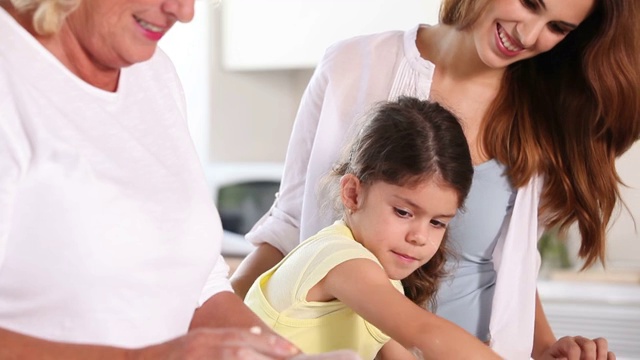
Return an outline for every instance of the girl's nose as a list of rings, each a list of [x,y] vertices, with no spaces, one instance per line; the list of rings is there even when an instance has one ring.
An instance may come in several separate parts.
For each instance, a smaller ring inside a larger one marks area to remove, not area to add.
[[[421,230],[415,229],[417,230],[412,231],[408,234],[407,235],[407,242],[411,243],[412,245],[419,246],[423,246],[428,242],[428,238],[429,236],[428,232],[423,229]]]

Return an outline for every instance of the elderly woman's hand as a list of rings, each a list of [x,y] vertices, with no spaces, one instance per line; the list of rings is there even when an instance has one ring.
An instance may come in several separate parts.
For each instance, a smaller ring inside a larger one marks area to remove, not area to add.
[[[162,344],[132,351],[131,358],[136,359],[151,359],[186,360],[214,359],[223,360],[356,360],[362,360],[356,353],[346,350],[314,355],[301,354],[298,349],[282,338],[271,333],[246,329],[233,328],[223,329],[199,328],[192,331],[181,337]]]
[[[315,355],[309,355],[301,354],[299,350],[282,338],[271,333],[259,331],[252,331],[252,329],[222,329],[200,328],[191,331],[183,336],[159,345],[150,346],[142,349],[132,351],[131,358],[136,359],[198,360],[202,359],[237,360],[362,360],[354,351],[344,350]]]
[[[238,360],[248,359],[259,360],[286,359],[299,354],[299,350],[285,340],[271,333],[264,333],[247,329],[232,328],[222,329],[200,328],[191,331],[181,337],[162,344],[136,350],[131,354],[133,359],[164,359],[197,360],[201,359]]]
[[[290,358],[289,360],[362,360],[360,356],[356,353],[352,351],[348,350],[342,350],[338,351],[330,352],[322,354],[310,355],[301,354]]]

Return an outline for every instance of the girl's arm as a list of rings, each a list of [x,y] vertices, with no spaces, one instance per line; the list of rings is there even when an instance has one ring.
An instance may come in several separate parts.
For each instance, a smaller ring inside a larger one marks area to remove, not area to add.
[[[376,357],[375,360],[424,360],[421,356],[416,357],[408,350],[403,346],[394,340],[392,339],[381,348]]]
[[[385,271],[376,263],[367,259],[353,259],[340,264],[330,271],[318,285],[325,293],[340,300],[372,324],[408,349],[415,347],[421,351],[424,359],[499,359],[498,355],[472,335],[453,323],[437,316],[415,304],[393,287]]]
[[[285,256],[276,248],[268,243],[262,243],[247,256],[240,264],[231,277],[231,284],[236,294],[243,300],[246,294],[253,283],[259,276],[277,264]]]

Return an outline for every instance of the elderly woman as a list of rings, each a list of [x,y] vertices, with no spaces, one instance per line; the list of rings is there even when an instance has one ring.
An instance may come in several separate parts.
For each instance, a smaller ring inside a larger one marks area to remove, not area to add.
[[[0,0],[0,183],[0,358],[89,358],[150,357],[236,359],[282,359],[299,352],[292,345],[268,331],[260,331],[261,321],[233,294],[227,278],[228,268],[220,255],[221,227],[187,129],[184,96],[174,68],[166,55],[157,49],[158,40],[178,21],[187,22],[193,18],[194,0]]]

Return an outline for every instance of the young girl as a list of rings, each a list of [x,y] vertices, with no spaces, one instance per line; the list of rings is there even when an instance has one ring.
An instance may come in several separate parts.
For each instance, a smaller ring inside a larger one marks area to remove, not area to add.
[[[331,178],[340,178],[333,187],[344,213],[342,218],[308,239],[291,252],[276,266],[259,277],[248,292],[245,301],[268,325],[308,353],[318,353],[340,349],[352,349],[360,353],[363,359],[373,359],[382,348],[383,357],[393,359],[414,358],[405,348],[417,348],[425,358],[491,358],[496,356],[489,348],[455,325],[437,317],[418,305],[433,304],[435,291],[442,276],[447,251],[445,235],[448,224],[462,205],[470,189],[473,173],[469,150],[461,126],[453,115],[438,104],[402,96],[398,101],[382,104],[363,126],[331,174]],[[462,338],[470,343],[463,350],[454,345]]]

